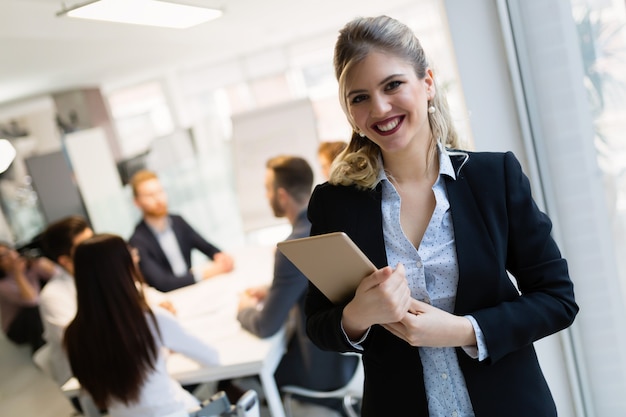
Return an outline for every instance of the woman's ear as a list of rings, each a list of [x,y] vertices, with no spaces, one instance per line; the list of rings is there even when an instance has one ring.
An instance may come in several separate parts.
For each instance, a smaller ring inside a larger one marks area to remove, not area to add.
[[[426,86],[426,90],[428,95],[428,100],[432,100],[435,96],[436,93],[436,89],[434,79],[434,74],[432,70],[433,69],[427,68],[425,76],[423,80]]]

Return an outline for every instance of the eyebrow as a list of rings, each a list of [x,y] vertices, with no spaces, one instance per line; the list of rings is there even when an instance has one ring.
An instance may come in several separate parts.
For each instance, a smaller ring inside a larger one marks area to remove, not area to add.
[[[384,85],[392,79],[399,76],[403,76],[406,75],[402,73],[398,73],[396,74],[392,74],[386,77],[378,83],[378,86]],[[363,89],[359,89],[361,90],[355,90],[349,91],[346,95],[346,97],[350,97],[351,95],[363,93],[367,92],[367,90]]]

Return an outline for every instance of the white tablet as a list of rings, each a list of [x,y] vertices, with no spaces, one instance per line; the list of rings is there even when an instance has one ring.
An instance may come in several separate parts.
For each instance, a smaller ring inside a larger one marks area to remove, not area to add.
[[[278,249],[323,293],[334,303],[339,303],[352,297],[356,288],[362,279],[372,273],[377,269],[348,236],[341,231],[332,233],[284,241],[277,244]]]

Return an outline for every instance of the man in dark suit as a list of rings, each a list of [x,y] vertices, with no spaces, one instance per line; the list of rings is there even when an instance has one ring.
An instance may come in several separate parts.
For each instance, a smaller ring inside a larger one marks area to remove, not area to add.
[[[157,289],[164,292],[190,285],[200,280],[209,278],[218,274],[231,271],[234,265],[232,257],[221,251],[202,237],[180,216],[168,213],[168,207],[167,196],[156,174],[150,171],[142,170],[133,175],[130,181],[133,191],[135,204],[143,212],[143,218],[136,227],[129,241],[132,246],[138,249],[140,258],[140,269],[147,283]],[[193,249],[199,250],[214,261],[201,268],[192,270],[191,263],[191,253]]]
[[[250,288],[241,296],[238,315],[238,319],[244,328],[260,337],[268,337],[274,335],[287,321],[292,310],[294,321],[294,333],[288,344],[287,350],[278,367],[275,375],[277,386],[296,385],[314,390],[325,391],[336,389],[346,384],[355,371],[358,358],[321,350],[311,343],[305,332],[304,301],[309,281],[283,254],[277,251],[275,257],[273,282],[269,288]],[[275,217],[286,217],[292,225],[292,232],[287,240],[309,236],[310,224],[307,218],[307,207],[313,183],[313,173],[308,163],[302,158],[290,156],[279,156],[268,160],[265,181],[266,195]],[[341,405],[330,400],[321,404],[339,410]]]

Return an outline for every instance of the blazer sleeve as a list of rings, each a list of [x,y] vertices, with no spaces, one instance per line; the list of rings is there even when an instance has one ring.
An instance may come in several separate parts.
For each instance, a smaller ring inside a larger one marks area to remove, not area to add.
[[[180,234],[181,240],[185,240],[185,244],[189,245],[189,254],[192,249],[197,249],[212,260],[215,254],[222,251],[205,239],[190,225],[180,216],[171,216],[175,219],[177,228],[183,232]]]
[[[504,300],[493,306],[476,310],[471,313],[478,323],[484,334],[489,353],[488,362],[494,362],[508,354],[569,326],[573,321],[579,309],[574,298],[573,284],[569,276],[566,260],[562,258],[556,243],[550,234],[552,226],[548,216],[541,212],[533,200],[528,179],[523,173],[519,163],[511,152],[504,155],[505,196],[508,224],[501,232],[502,239],[506,241],[506,269],[515,278],[519,292],[519,296]]]
[[[320,291],[310,282],[305,301],[305,314],[307,318],[306,325],[307,334],[314,344],[324,350],[344,352],[359,352],[346,339],[341,324],[344,305],[335,305]],[[328,221],[329,216],[333,216],[333,213],[327,213],[327,209],[335,199],[329,186],[326,184],[316,187],[311,197],[308,208],[308,215],[311,222],[311,236],[338,231],[332,220]]]
[[[238,319],[242,327],[261,338],[272,336],[282,327],[287,320],[290,311],[298,302],[307,290],[308,281],[296,267],[280,252],[276,251],[275,255],[274,274],[273,282],[270,287],[262,309],[248,308],[243,310],[238,313]]]

